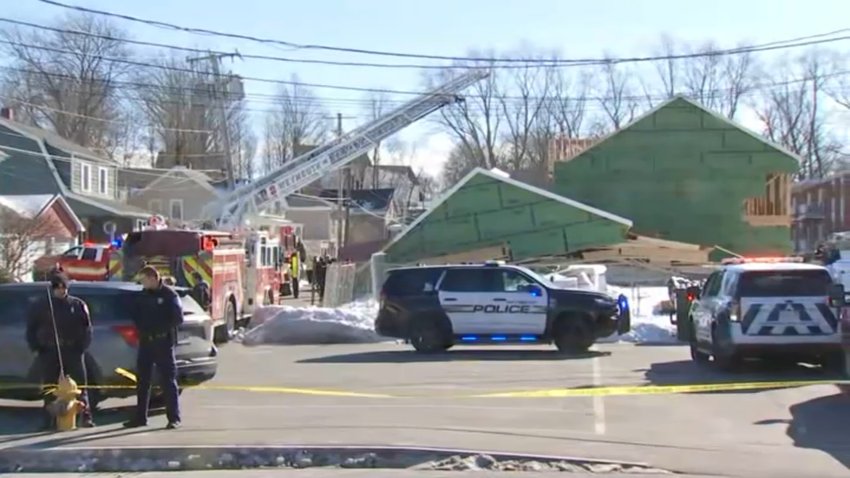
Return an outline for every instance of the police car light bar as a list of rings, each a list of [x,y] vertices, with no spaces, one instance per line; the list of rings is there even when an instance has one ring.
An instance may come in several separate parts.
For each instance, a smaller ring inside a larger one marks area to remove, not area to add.
[[[486,266],[498,266],[505,265],[505,261],[495,260],[489,260],[484,262],[485,267]]]
[[[729,258],[721,260],[721,264],[726,265],[753,263],[800,263],[804,261],[802,257],[789,256],[787,257],[754,257],[750,258],[744,257]]]

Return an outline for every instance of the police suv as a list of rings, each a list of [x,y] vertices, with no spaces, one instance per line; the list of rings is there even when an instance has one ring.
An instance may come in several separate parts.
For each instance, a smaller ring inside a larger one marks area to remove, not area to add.
[[[408,340],[418,352],[444,351],[457,344],[554,343],[560,351],[573,353],[586,351],[599,338],[608,336],[615,332],[624,333],[630,329],[630,315],[626,298],[615,299],[603,293],[560,288],[529,269],[496,262],[470,264],[410,267],[390,270],[382,288],[379,313],[375,325],[378,335]]]
[[[830,298],[834,286],[828,270],[820,265],[799,263],[790,258],[777,259],[727,260],[720,269],[711,274],[690,309],[690,347],[692,359],[697,362],[708,362],[711,357],[716,367],[726,370],[734,370],[746,358],[768,358],[774,361],[791,362],[803,361],[817,363],[838,369],[843,367],[843,360],[837,310]]]

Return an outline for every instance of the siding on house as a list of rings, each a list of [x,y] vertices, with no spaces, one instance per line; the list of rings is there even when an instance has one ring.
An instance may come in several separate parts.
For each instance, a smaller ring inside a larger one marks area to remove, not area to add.
[[[161,207],[160,211],[155,211],[169,218],[171,217],[170,204],[172,200],[180,200],[183,204],[183,221],[193,221],[201,218],[203,208],[218,197],[210,190],[189,179],[181,173],[177,173],[159,180],[151,189],[144,189],[131,195],[128,200],[128,204],[150,211],[152,202],[158,200]]]
[[[790,225],[752,225],[745,220],[745,200],[764,197],[768,174],[794,174],[798,169],[797,158],[731,122],[682,97],[673,99],[637,121],[595,144],[568,161],[555,164],[555,192],[634,221],[634,232],[642,235],[709,246],[719,245],[741,254],[786,253],[791,250]]]
[[[0,194],[16,195],[29,194],[54,194],[60,192],[58,187],[48,166],[38,143],[3,125],[0,125],[0,150],[3,150],[6,157],[0,160]],[[32,153],[21,152],[30,150]]]

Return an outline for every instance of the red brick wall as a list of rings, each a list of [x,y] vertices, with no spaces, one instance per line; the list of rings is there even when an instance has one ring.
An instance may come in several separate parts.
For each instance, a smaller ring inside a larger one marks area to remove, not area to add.
[[[795,223],[792,232],[796,245],[800,246],[800,238],[806,238],[808,243],[825,239],[830,233],[834,232],[850,230],[850,171],[816,182],[799,183],[792,188],[792,197],[793,211],[798,220]],[[799,210],[802,204],[819,207],[824,219],[800,220]],[[813,244],[807,244],[803,249],[811,249]]]

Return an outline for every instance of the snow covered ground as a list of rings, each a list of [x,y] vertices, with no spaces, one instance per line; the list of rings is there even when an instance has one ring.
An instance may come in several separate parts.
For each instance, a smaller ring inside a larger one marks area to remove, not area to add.
[[[277,306],[260,307],[252,318],[249,330],[240,332],[235,339],[245,345],[278,344],[287,345],[308,344],[371,343],[394,340],[378,336],[374,331],[374,320],[377,315],[377,302],[371,301],[356,302],[337,308]],[[653,310],[661,300],[667,299],[667,289],[663,287],[622,288],[610,286],[609,291],[614,295],[625,294],[629,301],[632,315],[630,332],[622,336],[614,335],[598,341],[603,343],[622,342],[645,343],[676,343],[675,327],[671,324],[668,315],[654,316]]]

